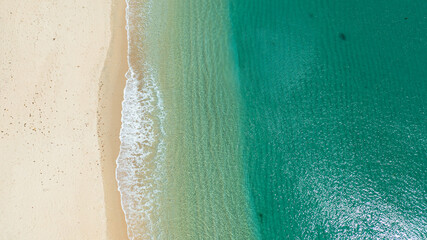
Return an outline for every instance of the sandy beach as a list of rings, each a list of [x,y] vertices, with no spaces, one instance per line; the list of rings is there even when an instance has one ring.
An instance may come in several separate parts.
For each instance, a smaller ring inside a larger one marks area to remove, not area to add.
[[[126,239],[126,227],[115,180],[115,161],[119,151],[119,138],[121,104],[127,66],[126,57],[125,2],[121,0],[105,1],[100,0],[88,1],[81,0],[69,1],[13,1],[1,0],[0,17],[0,39],[2,43],[0,47],[0,201],[0,239]]]

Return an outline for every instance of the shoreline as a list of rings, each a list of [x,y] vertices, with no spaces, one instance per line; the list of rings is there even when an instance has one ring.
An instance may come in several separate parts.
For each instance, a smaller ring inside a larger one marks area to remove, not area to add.
[[[99,90],[98,94],[99,98],[98,109],[98,137],[101,153],[101,163],[105,203],[107,239],[115,240],[128,239],[127,230],[124,213],[121,204],[121,198],[116,179],[116,160],[119,154],[121,144],[119,139],[121,124],[121,114],[124,89],[126,82],[125,75],[128,69],[127,55],[128,51],[127,32],[125,28],[126,24],[126,4],[125,0],[112,0],[111,6],[110,25],[111,35],[109,47],[102,72],[99,82]]]

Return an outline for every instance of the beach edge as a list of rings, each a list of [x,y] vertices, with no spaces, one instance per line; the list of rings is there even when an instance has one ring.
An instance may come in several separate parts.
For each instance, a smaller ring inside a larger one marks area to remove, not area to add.
[[[116,179],[116,162],[120,149],[120,141],[119,137],[121,125],[121,116],[123,96],[123,92],[126,81],[125,74],[128,68],[127,59],[127,38],[125,13],[126,3],[124,0],[111,0],[110,27],[111,34],[109,47],[99,81],[98,104],[98,125],[97,129],[98,133],[98,140],[100,148],[105,207],[107,239],[112,240],[128,239],[127,232],[127,228],[123,211],[121,205],[121,198]]]

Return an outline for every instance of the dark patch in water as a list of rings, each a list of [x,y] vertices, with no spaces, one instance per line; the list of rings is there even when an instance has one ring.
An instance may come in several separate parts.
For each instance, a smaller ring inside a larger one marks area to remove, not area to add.
[[[344,41],[346,40],[346,35],[342,33],[340,33],[339,36],[340,39]]]

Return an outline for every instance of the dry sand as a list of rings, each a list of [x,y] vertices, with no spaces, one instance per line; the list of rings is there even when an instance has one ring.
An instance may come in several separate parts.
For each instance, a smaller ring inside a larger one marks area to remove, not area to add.
[[[121,102],[126,70],[126,43],[124,11],[125,0],[90,0],[59,1],[55,0],[22,0],[18,1],[0,0],[0,138],[0,239],[126,239],[126,227],[115,180],[115,160],[118,154]]]

